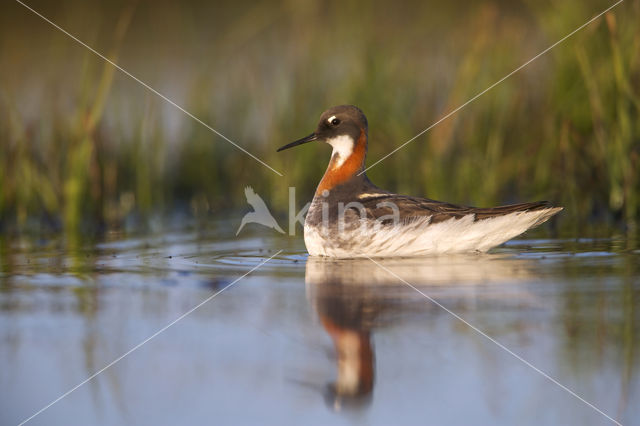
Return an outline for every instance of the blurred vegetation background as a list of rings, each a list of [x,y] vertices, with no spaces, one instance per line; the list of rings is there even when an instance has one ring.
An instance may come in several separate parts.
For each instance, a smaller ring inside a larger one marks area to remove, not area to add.
[[[246,209],[243,188],[251,184],[274,210],[286,215],[289,185],[297,187],[298,208],[310,199],[328,161],[330,148],[318,143],[277,154],[275,148],[312,132],[323,109],[346,102],[360,106],[368,116],[370,127],[369,165],[614,3],[600,0],[564,1],[413,1],[409,2],[269,1],[59,1],[30,0],[26,3],[284,174],[281,178],[18,4],[4,1],[0,20],[0,230],[4,233],[44,232],[91,233],[115,229],[143,229],[167,223],[167,218],[226,218],[235,209]],[[556,225],[576,235],[604,229],[636,233],[640,207],[640,0],[628,0],[368,172],[374,183],[391,190],[458,203],[486,206],[503,203],[547,199],[566,207]]]

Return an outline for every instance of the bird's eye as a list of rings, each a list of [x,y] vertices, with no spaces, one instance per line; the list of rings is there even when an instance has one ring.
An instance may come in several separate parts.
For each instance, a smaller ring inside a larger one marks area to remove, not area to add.
[[[336,118],[335,118],[331,120],[331,124],[334,126],[336,126],[340,124],[340,120]]]

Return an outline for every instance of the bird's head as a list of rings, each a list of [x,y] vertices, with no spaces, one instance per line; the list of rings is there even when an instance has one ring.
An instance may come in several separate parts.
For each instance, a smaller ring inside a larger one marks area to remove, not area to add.
[[[307,136],[284,146],[278,149],[277,152],[314,141],[322,141],[327,143],[333,147],[332,160],[334,167],[339,167],[353,155],[359,156],[358,160],[363,163],[366,152],[368,125],[367,120],[364,114],[358,107],[351,105],[343,105],[333,107],[322,113],[319,122],[315,131]]]

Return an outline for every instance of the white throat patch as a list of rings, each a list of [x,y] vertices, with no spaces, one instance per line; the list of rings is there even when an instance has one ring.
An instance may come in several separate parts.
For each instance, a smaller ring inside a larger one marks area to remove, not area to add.
[[[332,158],[337,154],[338,156],[336,162],[335,167],[340,167],[353,152],[353,148],[355,143],[352,137],[347,135],[342,135],[337,137],[329,139],[325,141],[333,147]]]

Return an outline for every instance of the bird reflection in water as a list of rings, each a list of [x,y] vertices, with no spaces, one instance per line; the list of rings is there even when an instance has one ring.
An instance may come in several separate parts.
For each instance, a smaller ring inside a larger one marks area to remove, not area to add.
[[[325,398],[328,405],[335,410],[346,408],[361,408],[371,402],[375,381],[375,354],[372,336],[375,330],[392,324],[399,319],[428,308],[439,309],[423,296],[397,278],[394,274],[438,299],[495,298],[514,297],[513,291],[488,291],[485,285],[492,284],[521,282],[534,277],[525,260],[503,257],[496,255],[461,256],[420,259],[399,259],[377,260],[383,267],[379,266],[367,259],[337,260],[310,256],[307,261],[305,279],[308,299],[320,322],[333,341],[337,360],[337,376],[335,381],[326,386]],[[517,300],[530,300],[532,296],[520,287],[517,293]]]
[[[335,348],[337,360],[337,380],[327,385],[325,394],[328,404],[339,410],[343,404],[358,405],[369,402],[374,382],[374,365],[375,361],[373,345],[371,337],[380,304],[369,299],[363,289],[344,286],[338,281],[327,281],[314,288],[313,303],[321,324],[332,339]]]

